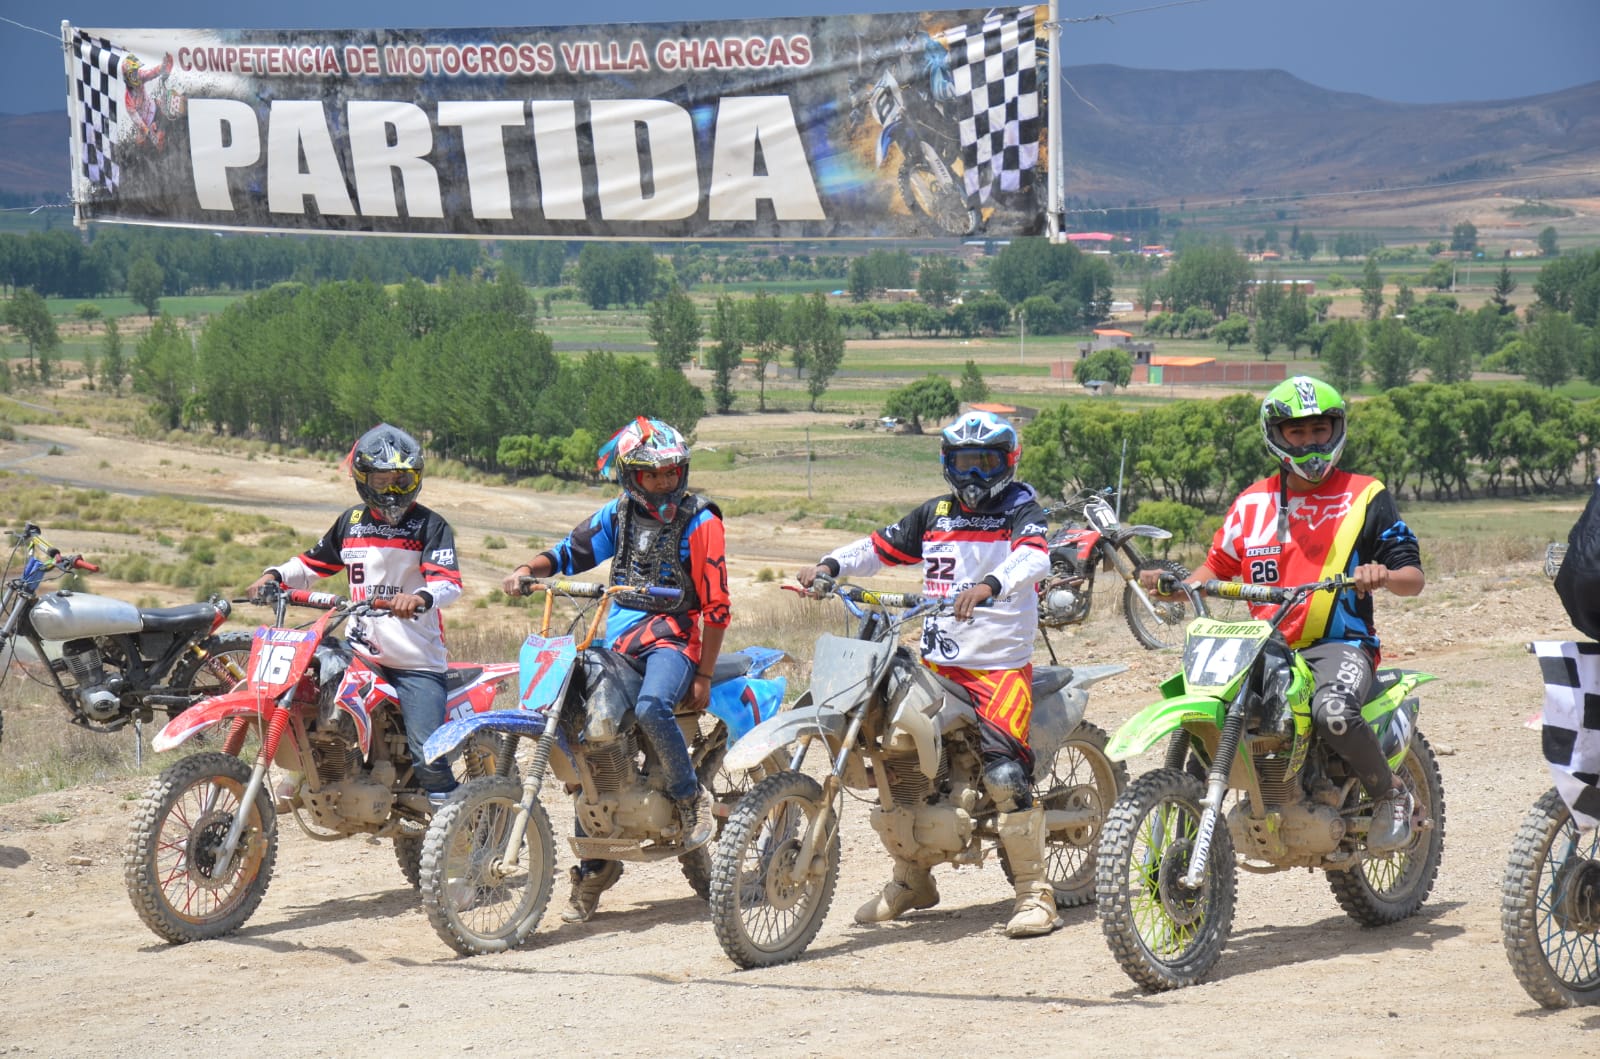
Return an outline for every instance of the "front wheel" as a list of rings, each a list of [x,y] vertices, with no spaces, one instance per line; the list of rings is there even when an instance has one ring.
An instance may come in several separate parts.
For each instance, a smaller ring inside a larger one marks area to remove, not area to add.
[[[1501,914],[1504,945],[1515,976],[1532,999],[1547,1008],[1600,1004],[1600,828],[1580,833],[1559,793],[1552,788],[1533,804],[1516,833],[1503,881]]]
[[[1198,888],[1192,890],[1183,883],[1198,836],[1204,787],[1192,775],[1169,769],[1157,769],[1134,781],[1112,807],[1102,835],[1096,877],[1098,913],[1107,942],[1122,969],[1144,990],[1157,991],[1189,986],[1200,980],[1217,962],[1230,934],[1235,898],[1234,849],[1231,834],[1220,819],[1214,827],[1205,876]]]
[[[1126,621],[1135,638],[1145,647],[1153,650],[1180,645],[1183,641],[1186,625],[1191,616],[1187,597],[1179,596],[1165,602],[1146,592],[1154,612],[1149,609],[1131,584],[1125,584],[1122,602]],[[1169,560],[1146,560],[1138,565],[1137,570],[1153,569],[1170,573],[1180,580],[1188,577],[1189,571],[1183,564]]]
[[[1072,812],[1078,819],[1065,828],[1051,828],[1046,841],[1046,876],[1052,884],[1057,908],[1079,907],[1095,899],[1097,854],[1100,837],[1108,812],[1127,783],[1127,768],[1124,762],[1112,762],[1106,755],[1107,733],[1089,722],[1082,722],[1048,765],[1041,761],[1036,767],[1037,778],[1033,788],[1034,802],[1049,812]],[[1008,881],[1014,881],[1014,874],[1003,846],[1000,851],[1000,863]]]
[[[959,181],[941,161],[926,156],[932,151],[925,145],[919,145],[924,157],[916,158],[909,153],[899,168],[899,185],[902,198],[909,209],[928,218],[937,229],[947,235],[968,235],[978,227],[979,213],[967,205],[965,191]]]
[[[787,770],[766,778],[743,796],[731,817],[714,855],[710,907],[712,923],[725,953],[742,968],[769,966],[791,961],[803,953],[820,929],[833,896],[841,863],[837,818],[823,800],[821,787],[813,778]],[[807,865],[798,862],[803,843],[819,817],[826,812],[829,837]]]
[[[421,863],[421,890],[424,909],[434,930],[447,945],[464,956],[508,951],[522,945],[538,926],[552,893],[555,856],[553,832],[547,813],[537,799],[531,807],[515,865],[508,864],[509,837],[523,797],[523,784],[515,779],[495,776],[472,780],[455,791],[433,819],[424,838]]]
[[[1328,872],[1329,885],[1342,910],[1364,926],[1382,926],[1415,915],[1430,892],[1438,871],[1443,849],[1445,826],[1445,804],[1438,764],[1430,744],[1419,730],[1414,733],[1405,759],[1396,777],[1411,791],[1415,800],[1414,835],[1410,845],[1383,856],[1372,856],[1350,871]]]
[[[259,790],[248,808],[241,802],[253,770],[234,756],[212,752],[190,756],[163,771],[151,785],[136,811],[124,862],[125,885],[137,913],[151,930],[169,942],[179,943],[221,937],[238,929],[255,911],[268,888],[276,858],[276,819],[267,790]],[[219,850],[240,811],[247,814],[238,847],[227,861],[219,859]]]

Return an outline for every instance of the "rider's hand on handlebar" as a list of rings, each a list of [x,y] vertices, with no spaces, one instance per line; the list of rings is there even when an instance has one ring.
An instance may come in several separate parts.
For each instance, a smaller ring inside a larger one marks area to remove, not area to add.
[[[284,587],[275,571],[268,571],[250,585],[246,592],[246,596],[252,603],[270,603],[283,591]]]
[[[421,596],[417,594],[401,592],[388,598],[388,610],[395,617],[406,619],[412,618],[428,609],[428,602]]]
[[[1162,599],[1169,599],[1183,594],[1180,579],[1168,571],[1154,568],[1141,570],[1139,576],[1141,586],[1148,592]]]
[[[1381,563],[1368,563],[1357,566],[1352,573],[1351,580],[1359,594],[1366,595],[1380,588],[1388,587],[1391,570]]]
[[[960,621],[967,621],[971,619],[976,608],[994,597],[993,588],[986,582],[981,581],[963,590],[955,599],[952,610],[953,616]]]
[[[804,568],[797,572],[796,578],[802,587],[811,590],[816,582],[821,578],[824,586],[831,585],[834,576],[829,566],[825,564],[818,564],[814,566]]]

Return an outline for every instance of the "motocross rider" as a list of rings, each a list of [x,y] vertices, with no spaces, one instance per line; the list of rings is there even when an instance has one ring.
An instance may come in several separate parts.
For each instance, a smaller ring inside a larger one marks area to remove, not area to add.
[[[1417,538],[1400,516],[1393,496],[1380,481],[1336,468],[1346,439],[1346,406],[1338,391],[1320,380],[1298,375],[1274,386],[1261,404],[1260,423],[1268,450],[1279,465],[1276,473],[1247,487],[1232,504],[1216,534],[1204,564],[1189,576],[1188,583],[1237,578],[1247,584],[1296,585],[1343,574],[1356,583],[1356,593],[1317,594],[1304,600],[1280,628],[1284,636],[1309,664],[1316,680],[1311,706],[1318,734],[1350,766],[1375,804],[1366,847],[1383,854],[1405,847],[1412,838],[1414,797],[1391,773],[1375,733],[1359,713],[1370,697],[1381,646],[1374,626],[1372,593],[1381,587],[1399,596],[1419,595],[1425,584]],[[1156,588],[1157,571],[1143,571],[1140,579],[1147,589]],[[1258,617],[1270,616],[1276,605],[1252,604]]]
[[[699,783],[674,710],[681,701],[697,712],[708,706],[712,676],[730,619],[722,514],[714,503],[686,490],[691,451],[679,431],[658,419],[640,417],[617,432],[600,450],[598,470],[620,482],[624,494],[608,502],[558,544],[514,569],[501,584],[508,596],[523,594],[520,578],[578,574],[610,560],[610,584],[644,589],[653,586],[681,588],[677,601],[630,592],[611,597],[604,645],[642,663],[644,673],[635,712],[637,726],[653,748],[678,814],[678,839],[685,853],[705,845],[715,830],[711,796]],[[602,894],[621,878],[621,861],[586,860],[571,869],[569,907],[561,916],[568,923],[582,923],[592,915]]]
[[[923,638],[923,664],[967,690],[978,715],[985,786],[998,809],[999,839],[1013,872],[1016,898],[1007,937],[1046,935],[1060,926],[1052,886],[1045,874],[1046,846],[1045,811],[1031,797],[1033,758],[1028,741],[1032,708],[1031,659],[1037,624],[1037,606],[1031,586],[1047,573],[1046,518],[1033,488],[1014,479],[1021,444],[1015,428],[990,412],[968,411],[941,432],[941,463],[950,493],[930,499],[896,523],[829,553],[814,567],[799,571],[798,581],[809,588],[818,577],[867,576],[887,566],[923,564],[924,594],[954,598],[953,613],[928,617]],[[891,882],[854,914],[858,924],[883,923],[913,910],[934,907],[941,899],[930,871],[895,856]],[[928,658],[941,639],[956,646],[956,654],[937,664]]]
[[[462,586],[452,528],[442,516],[417,502],[425,463],[420,444],[405,431],[384,422],[364,433],[350,452],[349,465],[361,503],[344,511],[312,549],[266,570],[248,591],[255,600],[269,583],[303,589],[319,579],[347,571],[352,599],[389,598],[393,616],[364,622],[349,631],[346,639],[383,675],[397,694],[416,781],[436,808],[458,784],[448,764],[426,764],[422,746],[444,720],[447,695],[447,657],[440,609],[460,597]],[[289,773],[275,792],[279,800],[292,804],[301,777]]]

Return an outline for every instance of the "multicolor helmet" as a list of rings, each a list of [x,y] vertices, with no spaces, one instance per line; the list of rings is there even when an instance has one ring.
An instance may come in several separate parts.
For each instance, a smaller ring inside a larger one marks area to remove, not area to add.
[[[356,443],[350,455],[350,469],[360,497],[383,522],[393,526],[410,510],[420,491],[425,461],[419,443],[408,433],[384,422],[367,431]],[[395,472],[383,476],[383,485],[373,480],[373,476],[382,472]]]
[[[941,434],[941,461],[944,478],[967,508],[976,509],[1000,495],[1015,478],[1015,470],[1020,454],[1020,440],[1014,426],[992,413],[983,411],[969,411],[944,428]]]
[[[601,447],[596,467],[603,477],[614,477],[628,496],[653,512],[663,521],[670,521],[676,514],[678,505],[686,493],[691,449],[677,429],[662,421],[641,416],[617,432]],[[677,467],[680,471],[675,488],[664,492],[645,490],[640,476],[642,472],[663,470]]]
[[[1346,438],[1346,410],[1342,396],[1331,386],[1310,376],[1296,376],[1279,383],[1265,397],[1260,410],[1261,428],[1268,448],[1284,470],[1313,483],[1320,483],[1334,468],[1342,452]],[[1284,438],[1281,427],[1287,421],[1320,416],[1329,418],[1333,429],[1332,436],[1324,443],[1291,446]]]

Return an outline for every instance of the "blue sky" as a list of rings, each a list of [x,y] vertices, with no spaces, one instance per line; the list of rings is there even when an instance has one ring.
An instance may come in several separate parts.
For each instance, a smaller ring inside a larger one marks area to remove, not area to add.
[[[1206,0],[1165,8],[1162,0],[1063,0],[1059,15],[1067,20],[1101,14],[1118,15],[1114,20],[1068,25],[1064,54],[1067,65],[1101,62],[1146,69],[1283,69],[1318,86],[1401,102],[1444,102],[1514,98],[1600,80],[1600,3],[1595,0],[1333,0]],[[194,0],[74,0],[9,0],[0,6],[0,114],[65,109],[66,83],[57,38],[62,19],[88,28],[143,27],[219,28],[242,27],[323,28],[572,25],[593,21],[750,20],[753,5],[729,0],[685,0],[677,4],[616,0],[603,6],[604,17],[589,20],[564,14],[563,5],[492,0],[450,5],[409,0],[278,0],[249,4]],[[924,9],[907,0],[773,0],[755,5],[762,17]],[[939,6],[950,10],[981,6],[958,2]]]

